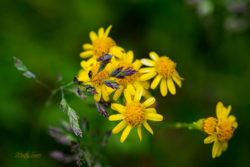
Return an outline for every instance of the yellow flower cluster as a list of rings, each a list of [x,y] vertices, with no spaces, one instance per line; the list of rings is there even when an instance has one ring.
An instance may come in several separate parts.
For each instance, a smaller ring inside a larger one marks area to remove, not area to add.
[[[139,139],[141,140],[141,124],[152,134],[154,133],[146,120],[158,121],[162,121],[163,117],[159,114],[157,114],[156,109],[152,106],[156,99],[150,95],[149,88],[155,89],[160,82],[160,88],[162,96],[166,96],[168,91],[172,94],[176,93],[174,82],[181,88],[181,80],[183,80],[176,70],[176,64],[169,58],[165,56],[160,57],[154,52],[150,52],[150,56],[152,60],[144,59],[140,60],[134,59],[134,55],[132,51],[126,51],[115,42],[109,35],[111,29],[110,25],[106,30],[103,28],[99,28],[98,32],[91,31],[89,35],[90,37],[91,43],[83,44],[84,51],[80,53],[80,57],[86,59],[81,62],[81,69],[78,75],[78,80],[83,82],[95,88],[96,92],[94,96],[95,101],[98,102],[102,99],[105,101],[117,101],[121,96],[125,97],[125,101],[124,105],[113,103],[110,108],[119,112],[119,114],[109,116],[110,121],[123,120],[113,129],[113,133],[118,133],[124,128],[121,138],[121,143],[125,140],[132,127],[137,127]],[[116,71],[125,71],[128,69],[134,71],[129,75],[117,77],[111,75]],[[99,60],[105,55],[110,55],[111,57],[109,62],[105,65],[104,69],[100,70],[102,64]],[[147,100],[140,104],[141,97]],[[118,87],[116,90],[113,85],[114,82]],[[151,84],[150,79],[154,78]],[[148,66],[150,67],[142,67],[142,65]]]
[[[94,95],[94,99],[98,102],[102,97],[105,101],[109,101],[112,93],[113,95],[113,100],[118,100],[119,98],[126,89],[134,96],[136,88],[143,88],[143,96],[148,97],[151,95],[147,90],[149,87],[149,83],[145,81],[141,81],[140,78],[141,74],[138,72],[142,65],[141,60],[134,60],[134,55],[132,51],[125,52],[123,48],[116,45],[116,42],[112,38],[108,36],[111,28],[110,25],[104,32],[104,28],[100,28],[97,33],[90,31],[90,38],[92,42],[91,44],[84,44],[83,47],[84,51],[79,55],[83,58],[90,58],[87,60],[83,60],[81,63],[82,69],[77,76],[79,81],[87,82],[91,86],[95,87],[97,93]],[[137,71],[131,75],[124,78],[120,78],[110,77],[110,75],[116,68],[122,68],[122,70],[129,69],[127,68]],[[100,67],[100,62],[97,61],[100,57],[108,54],[112,56],[111,61],[107,65],[103,71],[97,72]],[[119,85],[119,89],[116,90],[109,87],[104,83],[103,79],[108,80],[113,80]],[[90,78],[88,74],[92,70],[92,78]]]
[[[226,150],[228,146],[228,142],[231,138],[232,137],[235,130],[238,126],[235,116],[231,115],[229,115],[231,110],[231,106],[229,104],[228,108],[224,107],[225,106],[221,103],[223,102],[218,102],[216,108],[216,112],[217,118],[211,117],[209,117],[203,120],[203,126],[202,128],[205,133],[209,135],[211,135],[204,139],[204,143],[206,144],[215,143],[213,144],[212,153],[212,157],[215,158],[220,156],[222,152]]]

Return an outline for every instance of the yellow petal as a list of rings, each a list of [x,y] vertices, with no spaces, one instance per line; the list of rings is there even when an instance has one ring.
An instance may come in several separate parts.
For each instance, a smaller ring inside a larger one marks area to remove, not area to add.
[[[150,83],[149,81],[141,81],[138,83],[142,85],[144,89],[149,89]]]
[[[93,57],[91,58],[86,61],[81,61],[80,66],[81,64],[82,68],[87,69],[91,66],[96,62],[96,59]]]
[[[152,95],[150,92],[150,91],[144,89],[143,94],[142,96],[147,99],[153,96]]]
[[[215,141],[213,145],[212,152],[212,158],[216,158],[218,152],[219,146],[219,142],[217,141]]]
[[[222,153],[222,144],[220,144],[218,148],[216,157],[219,157]]]
[[[125,98],[127,103],[129,104],[131,101],[131,96],[128,90],[126,88],[124,92],[124,96]]]
[[[140,101],[141,97],[143,93],[143,88],[141,86],[137,88],[135,93],[134,100],[135,101]]]
[[[94,42],[97,38],[97,34],[93,31],[91,31],[89,35],[92,42]]]
[[[122,105],[117,103],[112,103],[111,105],[111,109],[115,110],[121,113],[123,113],[125,110],[125,106]]]
[[[180,79],[173,75],[172,78],[179,87],[181,87],[182,86],[181,81]]]
[[[155,89],[159,83],[161,81],[162,77],[161,75],[157,75],[154,79],[151,85],[151,89]]]
[[[131,95],[134,95],[135,93],[135,89],[130,83],[127,87],[128,90]]]
[[[123,91],[123,86],[120,86],[120,89],[116,90],[113,96],[113,100],[115,101],[118,100],[121,95]]]
[[[104,35],[104,28],[102,26],[100,29],[99,27],[98,34],[99,38],[103,37]]]
[[[142,135],[141,130],[141,126],[140,124],[137,128],[137,131],[140,141],[142,140]]]
[[[139,73],[145,73],[154,72],[155,70],[155,68],[151,67],[147,67],[145,68],[141,68],[139,71]]]
[[[92,56],[93,54],[93,50],[90,50],[82,52],[80,54],[81,59],[82,58],[87,58]]]
[[[155,72],[150,72],[145,74],[144,74],[139,78],[143,81],[145,81],[150,79],[154,77],[157,73]]]
[[[146,129],[152,134],[153,134],[153,131],[149,124],[148,125],[147,121],[144,121],[143,124]]]
[[[232,107],[231,106],[230,104],[228,107],[229,108],[224,108],[223,112],[224,110],[223,114],[223,118],[227,118],[230,112]]]
[[[144,107],[148,107],[155,103],[155,101],[156,101],[154,97],[151,97],[147,99],[143,104]]]
[[[156,113],[156,109],[154,108],[148,108],[144,110],[146,111],[144,112],[149,113]]]
[[[138,70],[142,65],[142,64],[140,60],[135,60],[133,64],[132,65],[135,70]]]
[[[163,116],[159,114],[153,113],[146,113],[145,119],[155,121],[162,121],[163,120]]]
[[[174,84],[172,79],[170,78],[168,78],[167,81],[168,89],[171,94],[175,95],[176,93],[175,85]]]
[[[78,75],[78,80],[81,81],[85,81],[85,82],[89,80],[88,73],[86,70],[80,70],[79,74]]]
[[[154,60],[155,61],[159,59],[159,57],[157,53],[153,51],[152,50],[149,54],[150,58]]]
[[[93,46],[91,44],[87,43],[88,44],[83,44],[83,49],[85,50],[89,50],[93,49]]]
[[[113,55],[119,58],[122,58],[124,54],[124,49],[118,46],[114,46],[110,48],[109,54]]]
[[[141,61],[143,65],[148,66],[155,66],[155,62],[149,59],[147,59],[143,58]]]
[[[128,125],[123,132],[120,139],[120,142],[123,143],[127,137],[130,132],[132,128],[132,126],[130,125]]]
[[[222,114],[223,110],[224,107],[222,102],[218,102],[216,106],[216,114],[218,119],[221,119],[222,118]]]
[[[109,97],[108,93],[106,89],[106,87],[104,84],[102,87],[102,96],[104,100],[105,101],[109,101]]]
[[[112,129],[112,133],[115,134],[119,133],[127,124],[127,122],[123,120],[124,121],[122,121],[118,124]]]
[[[224,142],[221,147],[222,147],[222,151],[226,151],[228,147],[228,142]]]
[[[180,77],[179,73],[175,70],[173,74],[173,76],[174,76],[180,80],[184,80],[184,78]]]
[[[115,121],[124,119],[124,116],[121,114],[116,114],[109,116],[109,118],[110,121]]]
[[[94,96],[95,101],[99,102],[101,97],[101,87],[97,87],[96,89],[96,93],[97,92]]]
[[[106,30],[104,34],[105,37],[109,37],[108,36],[112,27],[112,25],[110,25]]]
[[[236,117],[232,115],[231,114],[228,118],[228,120],[232,123],[236,121]]]
[[[125,62],[129,63],[130,65],[133,61],[134,57],[133,51],[128,51],[126,56],[125,57]]]
[[[232,125],[235,129],[236,128],[238,127],[238,123],[237,122],[233,122]]]
[[[160,87],[160,91],[162,95],[162,96],[166,96],[167,94],[167,83],[165,78],[161,80]]]
[[[206,137],[204,140],[204,144],[209,144],[215,141],[216,140],[216,136],[214,135],[213,135]]]

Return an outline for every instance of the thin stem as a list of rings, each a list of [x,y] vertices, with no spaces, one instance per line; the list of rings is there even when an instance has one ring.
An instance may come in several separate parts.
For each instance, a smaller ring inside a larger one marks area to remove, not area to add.
[[[36,78],[33,79],[38,83],[38,84],[47,89],[51,91],[53,90],[46,84]]]
[[[106,77],[99,79],[89,81],[83,82],[86,83],[99,81],[102,81],[111,77],[109,76],[107,77]]]
[[[51,90],[51,94],[50,94],[46,103],[45,102],[45,106],[48,106],[46,107],[50,106],[52,97],[58,93],[59,91],[63,91],[63,89],[64,89],[72,85],[73,85],[73,81],[70,82],[55,89]]]
[[[62,100],[64,97],[64,93],[63,88],[61,88]]]
[[[201,130],[197,124],[195,122],[191,123],[182,122],[179,122],[175,123],[166,123],[160,127],[169,128],[174,128],[181,129],[196,130]]]

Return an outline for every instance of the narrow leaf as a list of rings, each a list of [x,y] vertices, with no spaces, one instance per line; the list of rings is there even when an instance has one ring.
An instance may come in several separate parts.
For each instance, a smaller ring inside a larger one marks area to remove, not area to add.
[[[122,71],[123,67],[120,67],[112,71],[112,74],[111,72],[110,77],[115,77]]]
[[[104,84],[109,87],[113,89],[120,89],[119,86],[120,85],[116,82],[111,80],[108,80],[104,81]]]
[[[60,103],[60,107],[64,113],[66,113],[68,109],[68,105],[65,99],[66,98],[62,98],[61,102]]]
[[[31,78],[35,79],[36,78],[35,74],[34,74],[28,70],[28,69],[23,63],[21,60],[15,57],[13,57],[14,61],[14,64],[17,69],[17,70],[21,71],[23,75],[27,78]]]
[[[98,58],[97,61],[106,61],[109,60],[107,61],[111,60],[112,56],[108,54],[107,55],[103,55]]]
[[[73,130],[76,136],[81,136],[82,138],[82,132],[79,126],[78,120],[79,118],[76,112],[70,107],[68,107],[68,116],[70,121],[71,127]]]
[[[109,117],[109,115],[104,105],[100,103],[96,102],[95,104],[96,104],[97,111],[102,115],[107,118]]]

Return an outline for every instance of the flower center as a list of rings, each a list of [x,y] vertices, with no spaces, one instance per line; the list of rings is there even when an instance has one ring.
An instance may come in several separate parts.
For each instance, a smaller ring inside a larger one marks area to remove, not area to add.
[[[165,56],[161,57],[156,61],[156,71],[165,78],[167,78],[171,77],[175,69],[176,65],[174,62],[167,57]]]
[[[217,122],[216,118],[212,117],[208,117],[210,118],[206,118],[203,122],[203,131],[208,134],[210,135],[214,134],[216,127]]]
[[[102,79],[104,78],[108,79],[107,78],[109,75],[108,71],[105,69],[101,71],[98,73],[99,65],[94,65],[91,70],[92,72],[92,76],[91,81],[95,87],[100,86],[105,83],[103,81]]]
[[[109,37],[104,37],[96,39],[93,43],[93,47],[94,55],[98,57],[99,58],[100,56],[108,54],[111,47],[116,45],[115,41]]]
[[[136,78],[138,78],[141,74],[137,72],[132,75],[128,76],[127,76],[123,79],[116,78],[115,81],[120,85],[126,86],[127,85],[130,83],[134,82]],[[118,68],[123,67],[123,70],[128,69],[126,68],[130,68],[133,69],[132,65],[128,63],[122,62],[120,62],[117,67]]]
[[[218,135],[218,140],[221,142],[226,142],[232,137],[233,133],[233,128],[231,123],[228,119],[224,119],[219,123],[217,131],[218,132],[217,137]]]
[[[138,102],[132,101],[130,104],[126,105],[126,111],[124,113],[125,120],[131,125],[133,126],[137,126],[141,124],[144,120],[145,114],[144,110],[144,106],[140,103]]]

